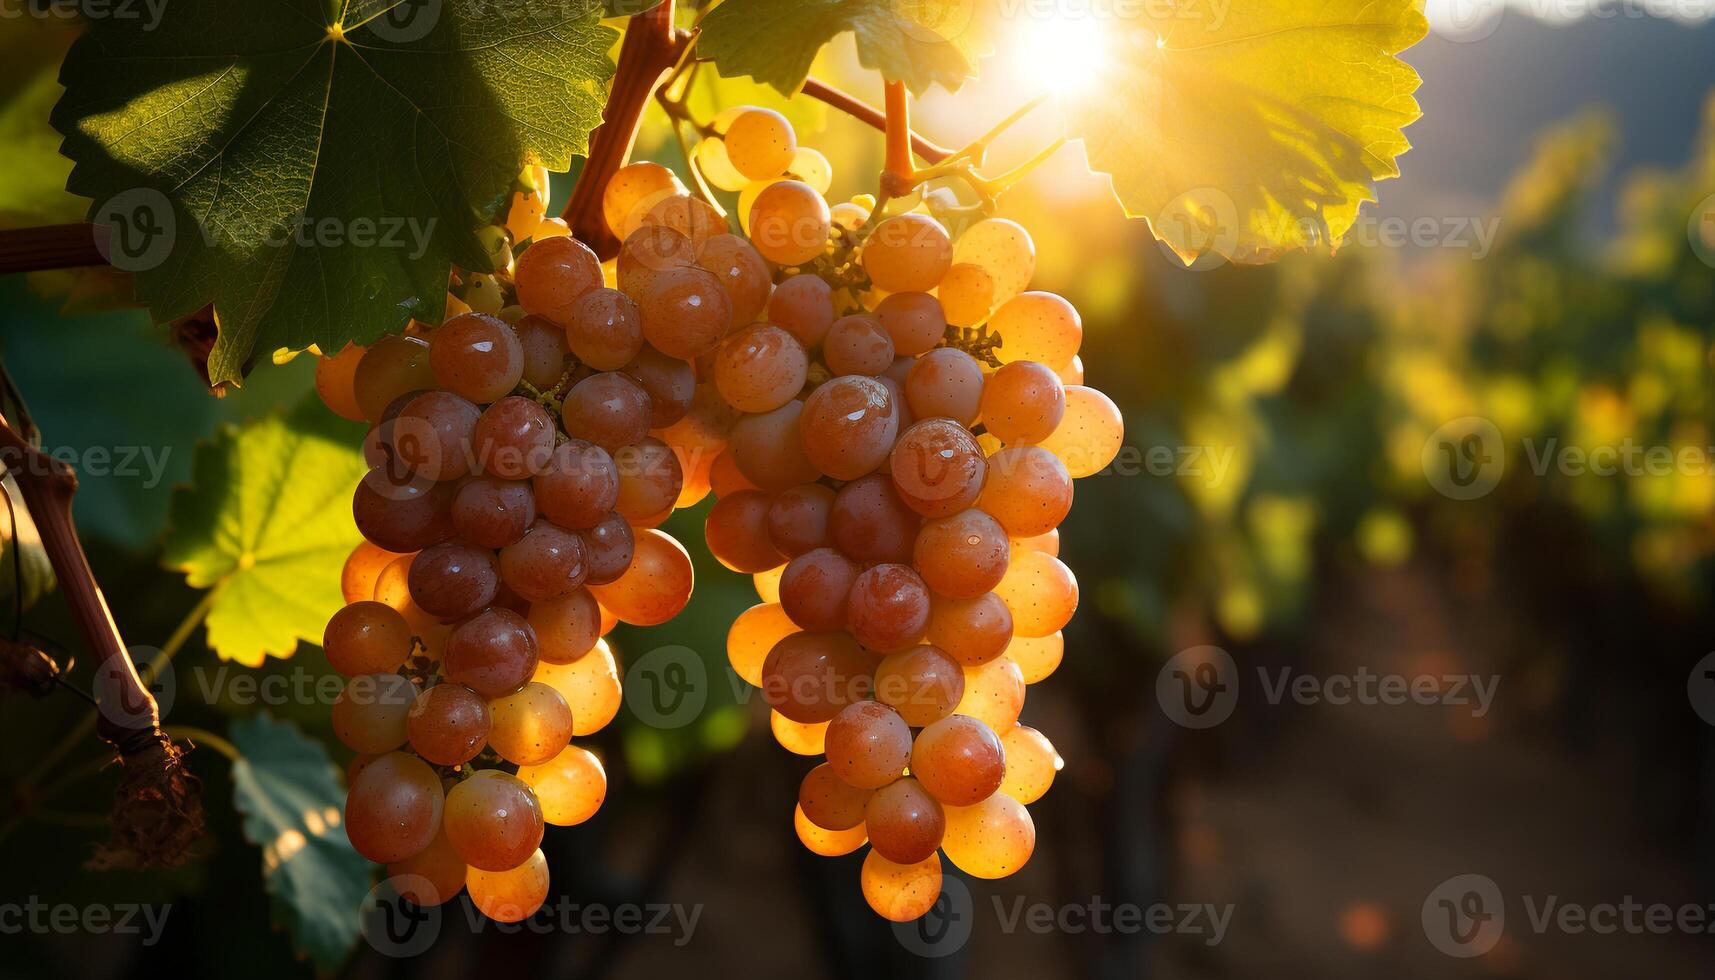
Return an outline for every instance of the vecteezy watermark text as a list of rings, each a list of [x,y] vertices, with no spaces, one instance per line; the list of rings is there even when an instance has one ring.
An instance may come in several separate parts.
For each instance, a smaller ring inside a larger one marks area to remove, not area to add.
[[[1215,947],[1225,940],[1236,906],[1203,903],[1147,904],[1112,900],[1093,895],[1088,901],[1059,903],[1031,902],[1026,896],[989,896],[995,926],[1003,933],[1130,935],[1182,936],[1200,940],[1206,946]],[[917,919],[893,924],[894,936],[904,949],[921,957],[938,958],[949,956],[966,946],[977,928],[978,910],[968,886],[957,875],[943,878],[941,894],[929,911]]]
[[[93,446],[77,448],[63,446],[43,449],[38,453],[27,452],[17,447],[0,447],[0,467],[8,471],[22,471],[32,476],[43,477],[52,475],[44,458],[53,460],[72,468],[79,477],[132,479],[142,478],[143,489],[153,489],[162,483],[172,451],[172,446]]]
[[[1527,929],[1537,935],[1626,935],[1715,934],[1715,903],[1643,902],[1628,893],[1617,901],[1577,902],[1554,893],[1521,895]],[[1471,958],[1487,954],[1500,942],[1508,921],[1506,898],[1495,880],[1480,874],[1462,874],[1444,881],[1429,893],[1422,908],[1422,921],[1426,937],[1439,951],[1456,958]]]
[[[140,936],[144,947],[151,947],[159,941],[172,906],[129,903],[80,905],[69,903],[49,903],[36,896],[31,896],[21,902],[0,903],[0,934],[13,935],[24,933],[45,934],[103,934]]]
[[[1539,439],[1526,435],[1518,444],[1523,454],[1510,454],[1505,437],[1493,421],[1480,416],[1467,416],[1447,421],[1428,436],[1422,449],[1421,462],[1426,481],[1438,492],[1453,500],[1475,500],[1493,491],[1508,470],[1509,458],[1524,460],[1528,472],[1539,479],[1555,474],[1563,477],[1634,478],[1659,478],[1682,476],[1705,478],[1715,475],[1715,446],[1644,444],[1628,435],[1616,442],[1585,444],[1566,442],[1555,436]]]
[[[1256,673],[1265,702],[1271,705],[1328,706],[1332,707],[1365,706],[1395,707],[1408,705],[1470,708],[1473,718],[1483,718],[1492,710],[1500,678],[1469,674],[1415,675],[1379,673],[1362,666],[1350,673],[1311,674],[1286,667],[1257,666]],[[1230,718],[1239,700],[1241,674],[1231,655],[1218,647],[1204,646],[1187,649],[1169,659],[1156,676],[1156,696],[1166,716],[1184,728],[1201,729],[1215,727]]]

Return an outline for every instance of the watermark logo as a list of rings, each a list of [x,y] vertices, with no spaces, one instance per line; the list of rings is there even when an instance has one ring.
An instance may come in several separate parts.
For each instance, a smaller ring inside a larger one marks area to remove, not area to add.
[[[1688,224],[1687,234],[1693,253],[1706,265],[1715,268],[1715,193],[1701,201],[1694,210]]]
[[[1441,952],[1454,958],[1471,958],[1487,954],[1501,939],[1505,926],[1505,904],[1498,885],[1490,878],[1477,874],[1464,874],[1444,881],[1431,892],[1422,906],[1422,922],[1426,937]]]
[[[1198,272],[1211,271],[1225,265],[1237,247],[1240,224],[1237,206],[1230,196],[1215,188],[1195,188],[1178,195],[1165,206],[1152,222],[1152,228],[1160,240],[1158,245],[1169,258],[1188,270]],[[1189,262],[1167,242],[1171,239],[1177,242],[1180,250],[1196,257]]]
[[[1490,38],[1499,28],[1506,4],[1505,0],[1428,0],[1425,12],[1434,33],[1440,38],[1457,43],[1472,43]]]
[[[1156,696],[1167,716],[1182,728],[1205,729],[1220,725],[1232,715],[1238,699],[1237,668],[1231,656],[1221,648],[1213,646],[1199,646],[1182,651],[1169,659],[1158,674],[1156,682]]]
[[[964,37],[971,27],[974,16],[974,0],[892,0],[890,5],[896,22],[902,34],[911,41],[923,44],[938,44],[954,42]]]
[[[942,880],[942,892],[928,912],[916,920],[893,923],[892,928],[896,939],[903,948],[920,957],[935,959],[946,957],[959,951],[968,943],[974,928],[975,911],[971,893],[967,885],[957,876],[947,875]]]
[[[431,947],[440,934],[442,915],[438,902],[420,905],[405,896],[440,897],[433,883],[423,876],[407,874],[387,877],[368,892],[359,909],[359,931],[372,948],[389,957],[404,958],[420,955]]]
[[[677,729],[690,724],[700,716],[707,702],[709,687],[706,667],[695,651],[687,647],[673,645],[657,648],[637,659],[626,671],[623,687],[625,703],[639,720],[657,729]]]
[[[1693,709],[1706,724],[1715,726],[1715,652],[1711,652],[1700,660],[1693,668],[1687,680],[1687,694]]]
[[[96,235],[97,249],[111,265],[124,272],[143,272],[159,267],[170,255],[176,240],[176,217],[168,198],[152,188],[133,188],[108,199],[93,214],[91,222],[107,230],[106,236]]]
[[[1476,416],[1466,416],[1449,421],[1435,430],[1425,442],[1421,455],[1421,465],[1427,481],[1436,491],[1453,500],[1474,500],[1485,496],[1497,486],[1506,468],[1506,449],[1499,429],[1491,420]]]
[[[148,703],[137,698],[124,677],[130,665],[119,658],[113,658],[100,665],[94,675],[93,685],[98,708],[103,717],[114,724],[127,728],[148,727],[157,717]],[[164,718],[173,706],[177,690],[177,679],[171,660],[159,649],[141,645],[129,647],[129,662],[134,665],[143,689],[153,697],[159,717]]]
[[[366,29],[382,40],[398,44],[408,44],[421,40],[430,34],[438,24],[442,12],[443,0],[400,0],[362,25],[362,29]]]

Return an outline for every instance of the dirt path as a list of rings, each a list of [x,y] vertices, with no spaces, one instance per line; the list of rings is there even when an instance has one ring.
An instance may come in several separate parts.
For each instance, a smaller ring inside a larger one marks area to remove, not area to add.
[[[1421,568],[1375,574],[1342,592],[1317,628],[1303,671],[1323,677],[1368,671],[1413,676],[1467,674],[1498,679],[1494,710],[1483,718],[1474,706],[1284,704],[1273,711],[1278,734],[1217,779],[1195,782],[1175,803],[1184,831],[1179,847],[1188,872],[1177,899],[1237,903],[1230,939],[1212,952],[1187,942],[1167,942],[1156,953],[1159,977],[1708,977],[1715,958],[1715,936],[1536,932],[1530,914],[1553,897],[1562,903],[1693,903],[1689,858],[1645,837],[1633,802],[1621,796],[1624,772],[1603,772],[1600,763],[1575,761],[1552,740],[1521,722],[1530,682],[1508,675],[1509,650],[1533,638],[1508,635],[1510,621],[1496,602],[1468,602],[1451,597]],[[1476,959],[1453,959],[1430,945],[1422,913],[1425,900],[1440,883],[1461,874],[1484,874],[1499,887],[1506,916],[1503,934],[1491,953]]]

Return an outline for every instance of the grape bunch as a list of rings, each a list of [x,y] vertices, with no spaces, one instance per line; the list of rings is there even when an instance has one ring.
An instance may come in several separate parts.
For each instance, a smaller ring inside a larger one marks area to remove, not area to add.
[[[677,615],[691,596],[694,572],[684,547],[659,529],[684,491],[684,469],[660,433],[682,423],[693,406],[697,333],[724,336],[730,302],[723,293],[689,301],[615,290],[599,258],[544,212],[546,171],[530,167],[521,178],[505,223],[482,231],[496,273],[454,272],[447,320],[437,328],[414,322],[404,333],[318,360],[315,384],[336,414],[372,425],[363,448],[371,469],[355,490],[352,513],[365,540],[349,557],[342,577],[345,605],[327,624],[323,645],[332,667],[350,680],[332,711],[334,733],[353,752],[344,824],[355,850],[381,864],[412,902],[437,905],[467,888],[476,907],[493,919],[515,922],[535,912],[548,894],[543,825],[575,825],[594,815],[606,794],[606,775],[597,756],[570,741],[601,730],[617,713],[622,693],[615,656],[604,637],[616,622],[655,625]]]
[[[973,877],[999,878],[1019,870],[1033,851],[1035,830],[1026,806],[1046,792],[1061,762],[1045,735],[1018,722],[1028,684],[1047,678],[1063,657],[1062,632],[1078,604],[1077,580],[1059,557],[1058,526],[1073,503],[1073,480],[1105,469],[1121,447],[1124,423],[1111,399],[1083,384],[1081,316],[1062,296],[1030,290],[1035,247],[1024,227],[1003,218],[969,219],[955,241],[947,227],[958,214],[939,190],[881,203],[869,197],[828,205],[831,170],[824,156],[799,146],[789,121],[769,110],[742,107],[722,115],[692,157],[712,184],[739,194],[738,215],[750,243],[723,245],[748,300],[734,315],[736,329],[699,354],[697,404],[709,406],[695,433],[669,444],[704,455],[714,503],[704,527],[710,552],[728,568],[754,575],[761,602],[738,617],[727,640],[731,666],[764,694],[778,742],[795,753],[826,758],[803,778],[794,820],[801,842],[818,854],[839,856],[868,843],[860,888],[876,913],[900,922],[924,915],[941,892],[942,856]],[[697,224],[671,229],[645,224],[625,234],[619,274],[625,279],[628,257],[701,255]]]

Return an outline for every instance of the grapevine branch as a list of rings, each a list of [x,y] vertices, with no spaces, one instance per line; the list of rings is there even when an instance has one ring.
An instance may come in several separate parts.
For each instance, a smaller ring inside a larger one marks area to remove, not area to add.
[[[563,215],[572,233],[605,259],[617,254],[619,243],[605,224],[601,205],[603,189],[623,165],[637,136],[644,111],[657,85],[678,62],[682,44],[689,44],[673,28],[675,0],[665,0],[652,9],[632,17],[625,32],[602,122],[591,134],[587,159]]]
[[[142,683],[78,538],[71,511],[78,480],[70,466],[37,448],[33,439],[34,427],[15,392],[8,391],[13,418],[0,417],[0,452],[38,529],[44,549],[86,645],[94,658],[104,704],[121,706],[123,711],[100,711],[94,728],[117,751],[124,768],[113,814],[114,841],[97,859],[111,863],[172,865],[181,862],[202,830],[200,783],[182,766],[182,752],[161,729],[158,707],[151,692]]]
[[[806,81],[802,90],[803,94],[816,99],[878,130],[886,130],[886,118],[883,112],[840,90],[812,78]],[[918,156],[933,164],[938,164],[952,155],[953,151],[932,142],[913,132],[910,137],[912,148]]]
[[[104,265],[108,263],[103,248],[108,231],[107,227],[84,223],[68,224],[0,231],[0,273],[30,272]]]

